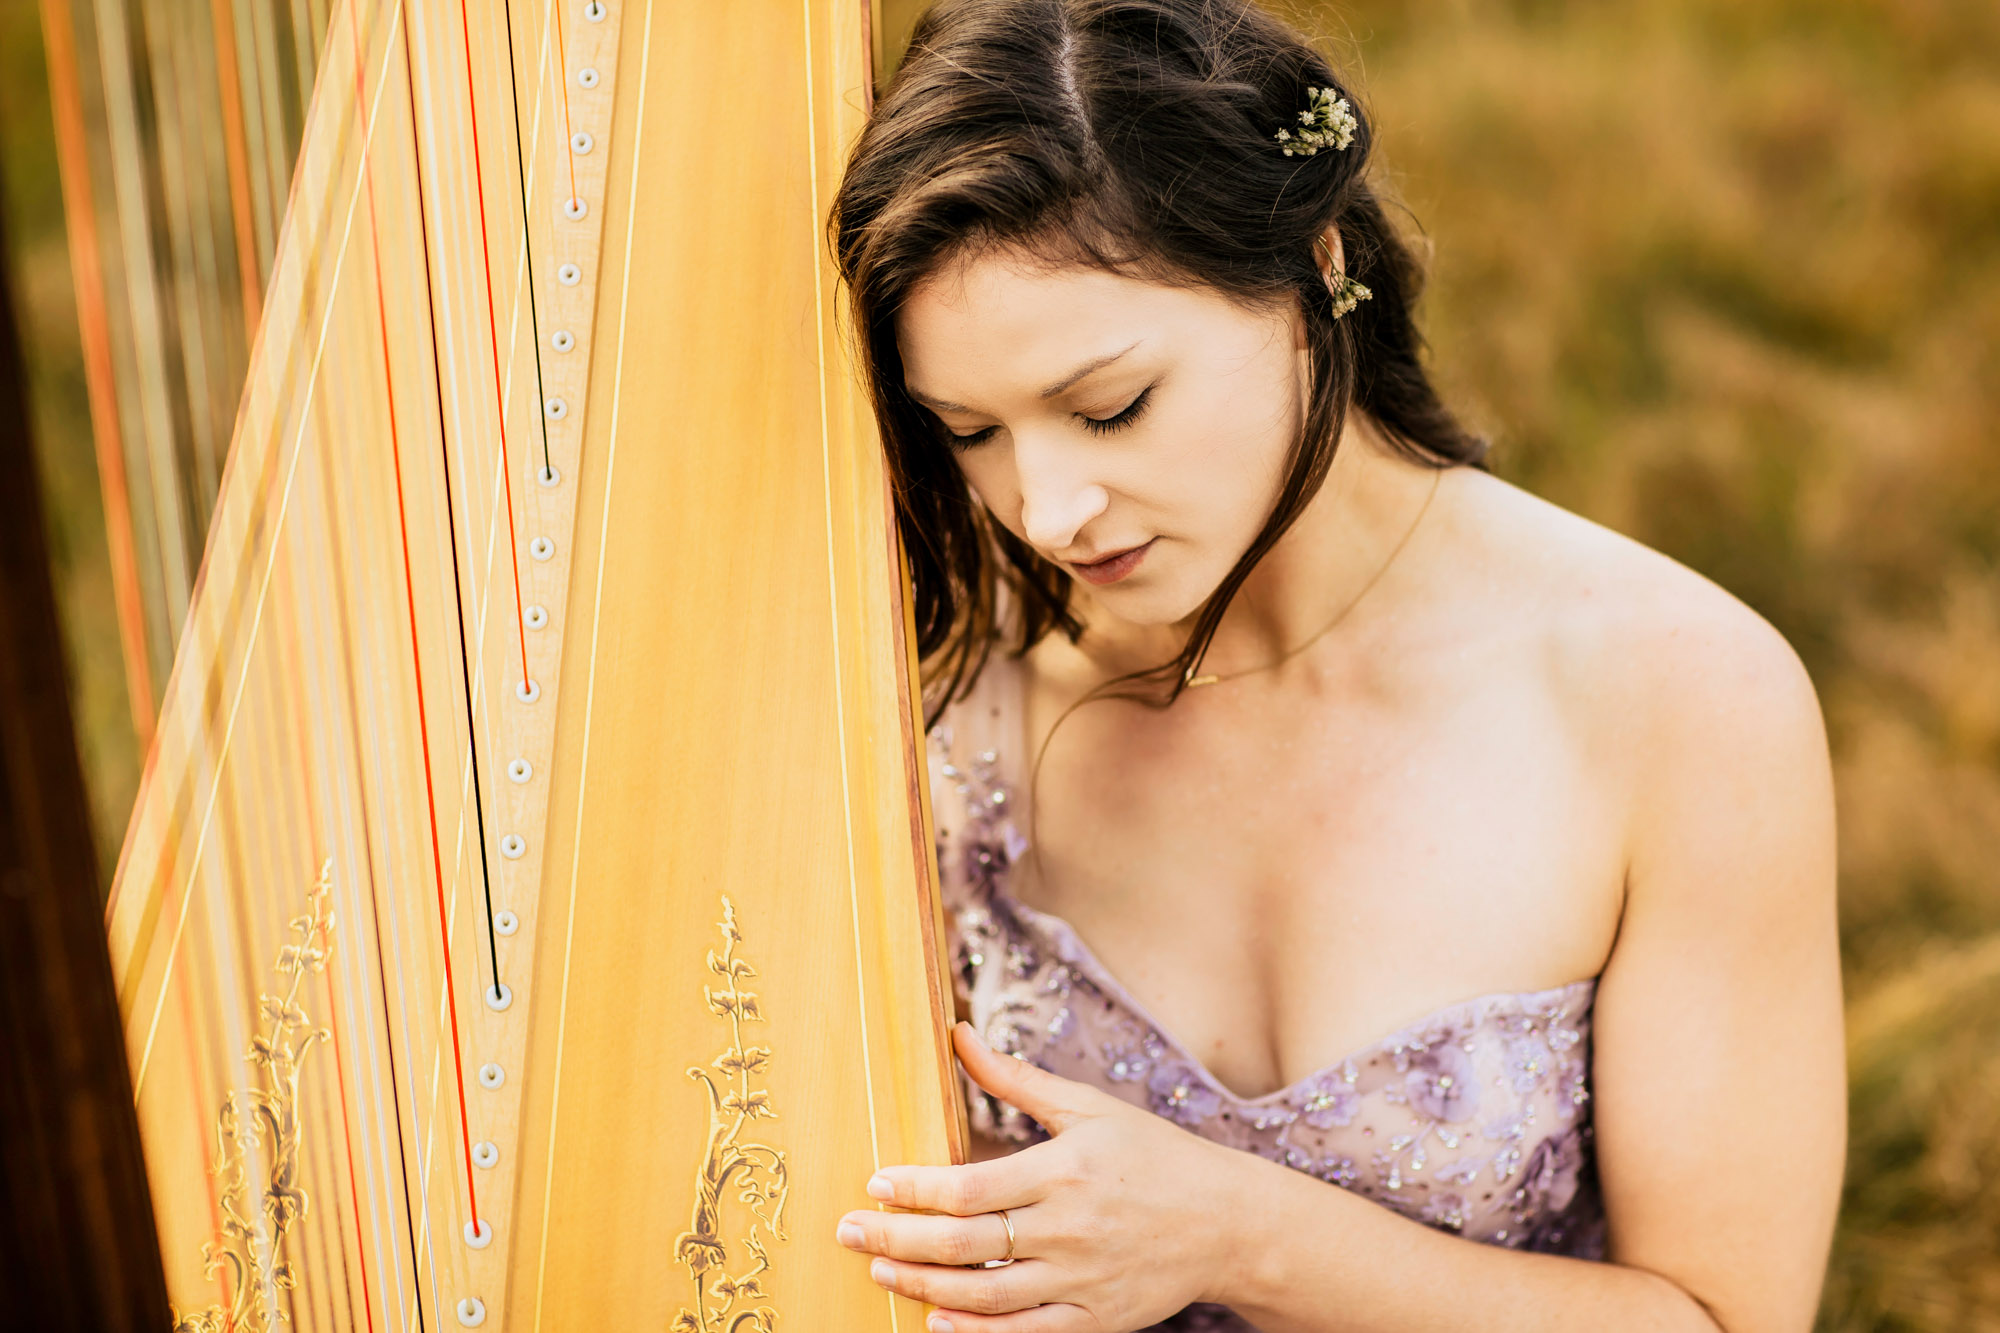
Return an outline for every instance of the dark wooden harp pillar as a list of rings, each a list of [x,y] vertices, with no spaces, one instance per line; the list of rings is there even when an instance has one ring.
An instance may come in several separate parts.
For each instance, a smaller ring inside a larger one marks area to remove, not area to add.
[[[187,1327],[412,1328],[920,1328],[921,1310],[881,1293],[831,1233],[877,1163],[948,1159],[961,1143],[904,595],[879,448],[850,361],[822,224],[840,168],[868,104],[868,14],[856,1],[358,0],[336,8],[207,556],[110,909],[112,949],[171,1289]]]

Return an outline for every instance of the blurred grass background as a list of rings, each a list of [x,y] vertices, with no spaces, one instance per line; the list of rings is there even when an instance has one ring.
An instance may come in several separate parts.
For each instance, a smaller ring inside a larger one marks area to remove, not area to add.
[[[6,256],[23,340],[45,513],[71,678],[79,748],[90,791],[101,875],[108,886],[137,786],[141,761],[127,699],[70,270],[39,15],[32,0],[0,0],[0,207],[5,209]]]
[[[1654,546],[1729,588],[1778,626],[1810,667],[1828,717],[1839,799],[1843,941],[1849,1001],[1852,1150],[1820,1330],[2000,1330],[2000,123],[2000,5],[1990,0],[1631,0],[1615,6],[1533,0],[1279,0],[1276,7],[1328,42],[1354,77],[1378,127],[1382,167],[1436,250],[1425,318],[1447,394],[1496,439],[1496,469],[1523,486]],[[21,293],[70,656],[108,876],[139,772],[115,634],[35,10],[0,4],[0,154],[16,290]]]
[[[2000,1330],[2000,5],[1988,0],[1633,0],[1617,5],[1457,0],[1360,0],[1285,6],[1347,61],[1375,117],[1389,175],[1436,248],[1425,322],[1448,395],[1496,437],[1496,470],[1536,492],[1658,548],[1727,587],[1771,620],[1804,657],[1827,713],[1839,804],[1843,944],[1850,1022],[1851,1144],[1844,1208],[1819,1325],[1822,1330]]]

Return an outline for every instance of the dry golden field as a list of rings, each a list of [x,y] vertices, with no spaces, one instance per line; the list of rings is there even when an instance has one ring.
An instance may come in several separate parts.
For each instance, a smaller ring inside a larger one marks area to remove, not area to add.
[[[1839,800],[1852,1096],[1848,1188],[1820,1324],[1822,1330],[2000,1330],[2000,7],[1987,0],[1634,0],[1616,5],[1370,0],[1291,7],[1356,70],[1383,139],[1385,166],[1436,251],[1426,322],[1449,390],[1498,441],[1498,470],[1541,494],[1663,550],[1738,594],[1785,633],[1811,669],[1828,718]]]
[[[1838,782],[1852,1089],[1847,1195],[1820,1324],[1821,1330],[2000,1330],[2000,340],[2000,7],[1991,0],[1625,0],[1625,4],[1363,0],[1335,5],[1292,1],[1284,8],[1327,41],[1353,75],[1379,129],[1383,168],[1436,252],[1425,316],[1447,391],[1497,441],[1497,470],[1537,492],[1666,552],[1738,594],[1788,636],[1812,672],[1828,717]],[[33,5],[0,5],[0,148],[15,289],[23,300],[79,709],[108,870],[137,774],[112,615]]]

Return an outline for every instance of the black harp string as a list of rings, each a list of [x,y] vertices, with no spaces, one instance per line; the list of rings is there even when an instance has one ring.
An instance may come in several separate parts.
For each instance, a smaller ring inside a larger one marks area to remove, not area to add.
[[[478,724],[474,709],[470,658],[466,640],[463,587],[457,542],[446,409],[443,395],[441,356],[437,340],[437,315],[428,228],[428,205],[423,182],[421,137],[414,84],[414,67],[408,23],[400,23],[412,130],[412,148],[425,278],[429,334],[433,357],[433,382],[437,400],[440,454],[451,555],[454,600],[466,720],[485,915],[495,997],[499,996],[501,983],[487,837],[483,814],[483,793],[478,756]]]
[[[547,402],[543,378],[542,343],[539,333],[536,294],[537,272],[533,258],[530,214],[525,178],[525,156],[522,143],[513,29],[511,18],[511,0],[504,0],[503,9],[506,31],[513,127],[517,153],[517,174],[522,212],[523,241],[528,271],[527,290],[530,310],[537,394],[537,412],[544,456],[543,480],[553,479],[553,473],[548,436]],[[558,24],[562,21],[559,5],[550,20]]]
[[[361,736],[361,706],[345,577],[346,565],[342,556],[331,450],[322,447],[320,453],[340,629],[339,640],[358,790],[363,793],[358,803],[364,868],[373,927],[369,934],[373,942],[392,1104],[396,1134],[397,1164],[406,1199],[413,1185],[401,1111],[401,1085],[397,1070],[396,1045],[389,1021],[394,1009],[389,986],[390,969],[383,948],[383,906],[375,870],[375,850],[361,758],[366,752]],[[373,126],[361,93],[367,64],[366,53],[374,38],[362,45],[355,6],[351,3],[347,10],[350,40],[355,50],[357,119],[361,135],[359,172],[366,173]],[[425,1333],[423,1285],[420,1276],[420,1251],[413,1210],[403,1209],[411,1266],[410,1290],[414,1303],[418,1333]],[[398,6],[386,21],[402,29],[407,81],[414,77],[410,71],[407,11]],[[376,5],[375,20],[382,20],[389,4],[384,0]],[[401,1267],[398,1263],[396,1290],[400,1300],[403,1291]],[[371,248],[371,266],[379,267],[380,255]],[[390,59],[387,37],[383,42],[383,61]],[[413,1098],[412,1121],[413,1130],[418,1110]],[[417,140],[417,127],[412,123],[413,147]],[[388,1274],[384,1270],[382,1280],[387,1291]]]

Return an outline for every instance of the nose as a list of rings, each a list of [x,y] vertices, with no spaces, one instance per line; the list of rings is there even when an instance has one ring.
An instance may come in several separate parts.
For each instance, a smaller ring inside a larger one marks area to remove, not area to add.
[[[1020,521],[1024,538],[1033,546],[1047,554],[1072,550],[1082,528],[1108,507],[1108,490],[1085,474],[1072,442],[1038,442],[1016,435],[1014,454],[1020,498]]]

